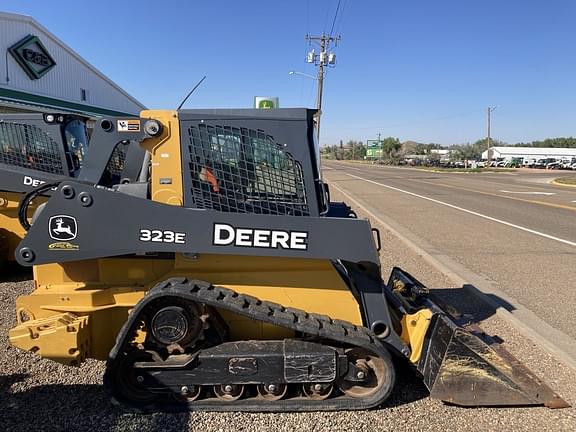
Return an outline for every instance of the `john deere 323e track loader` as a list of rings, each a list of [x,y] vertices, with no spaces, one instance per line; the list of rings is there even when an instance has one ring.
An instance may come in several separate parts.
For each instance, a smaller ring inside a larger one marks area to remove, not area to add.
[[[378,406],[390,395],[397,377],[392,359],[409,362],[421,376],[433,396],[457,405],[529,405],[566,406],[564,401],[507,353],[480,340],[473,327],[465,326],[430,300],[426,288],[403,270],[395,269],[386,285],[380,274],[378,235],[367,220],[358,219],[345,203],[330,203],[327,186],[321,180],[318,146],[314,144],[314,111],[302,109],[222,110],[143,111],[139,120],[105,119],[98,121],[91,140],[101,150],[87,161],[81,180],[63,180],[45,206],[36,212],[32,226],[16,252],[19,264],[33,266],[36,291],[17,300],[17,325],[10,331],[11,344],[62,363],[76,365],[89,357],[108,361],[103,383],[118,402],[143,410],[182,408],[204,410],[283,411],[362,409]],[[133,139],[151,154],[148,175],[135,182],[106,187],[98,186],[99,174],[120,142]]]

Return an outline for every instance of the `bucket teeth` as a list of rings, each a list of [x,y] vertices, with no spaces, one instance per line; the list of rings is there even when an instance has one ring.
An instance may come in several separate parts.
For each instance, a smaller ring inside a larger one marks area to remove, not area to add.
[[[432,397],[457,405],[466,406],[515,406],[542,405],[552,408],[560,408],[570,406],[527,368],[508,352],[495,344],[489,345],[473,333],[458,326],[446,316],[437,313],[434,317],[429,329],[423,355],[418,366]]]

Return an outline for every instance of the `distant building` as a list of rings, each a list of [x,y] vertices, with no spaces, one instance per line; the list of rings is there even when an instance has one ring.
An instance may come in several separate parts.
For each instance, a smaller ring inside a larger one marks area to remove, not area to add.
[[[509,160],[519,158],[527,160],[534,159],[552,158],[559,159],[569,159],[576,156],[576,148],[562,148],[540,147],[490,147],[490,149],[483,152],[482,155],[482,159],[488,160],[488,151],[490,151],[490,159],[500,159]]]
[[[431,149],[430,151],[430,155],[437,155],[436,157],[441,161],[444,162],[449,161],[451,157],[452,151],[453,150],[447,149]],[[430,160],[430,156],[428,157]]]
[[[20,15],[0,12],[0,112],[71,112],[89,117],[137,114],[146,107],[134,98],[90,64],[59,39],[31,17]]]

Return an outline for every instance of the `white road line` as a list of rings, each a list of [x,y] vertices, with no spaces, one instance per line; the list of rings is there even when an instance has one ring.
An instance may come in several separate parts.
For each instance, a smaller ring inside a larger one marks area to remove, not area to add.
[[[460,207],[441,201],[421,195],[391,186],[354,175],[346,173],[345,175],[370,183],[413,196],[426,200],[473,215],[520,230],[539,236],[565,244],[576,247],[576,242],[574,242],[537,231],[518,225],[492,217]]]
[[[499,190],[499,192],[507,193],[520,194],[542,195],[550,196],[551,195],[556,195],[556,193],[547,192],[531,191],[515,191],[503,190]]]

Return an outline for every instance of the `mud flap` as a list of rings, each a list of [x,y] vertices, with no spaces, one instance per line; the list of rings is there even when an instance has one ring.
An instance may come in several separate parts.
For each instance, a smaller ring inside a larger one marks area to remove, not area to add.
[[[387,285],[389,293],[396,297],[396,304],[404,313],[423,308],[429,308],[433,313],[424,341],[421,357],[417,364],[417,369],[423,376],[425,384],[433,397],[455,405],[468,406],[519,406],[542,405],[552,408],[569,407],[567,403],[517,359],[488,336],[477,325],[470,323],[461,323],[451,308],[432,301],[428,295],[428,290],[418,281],[403,270],[395,268]]]

